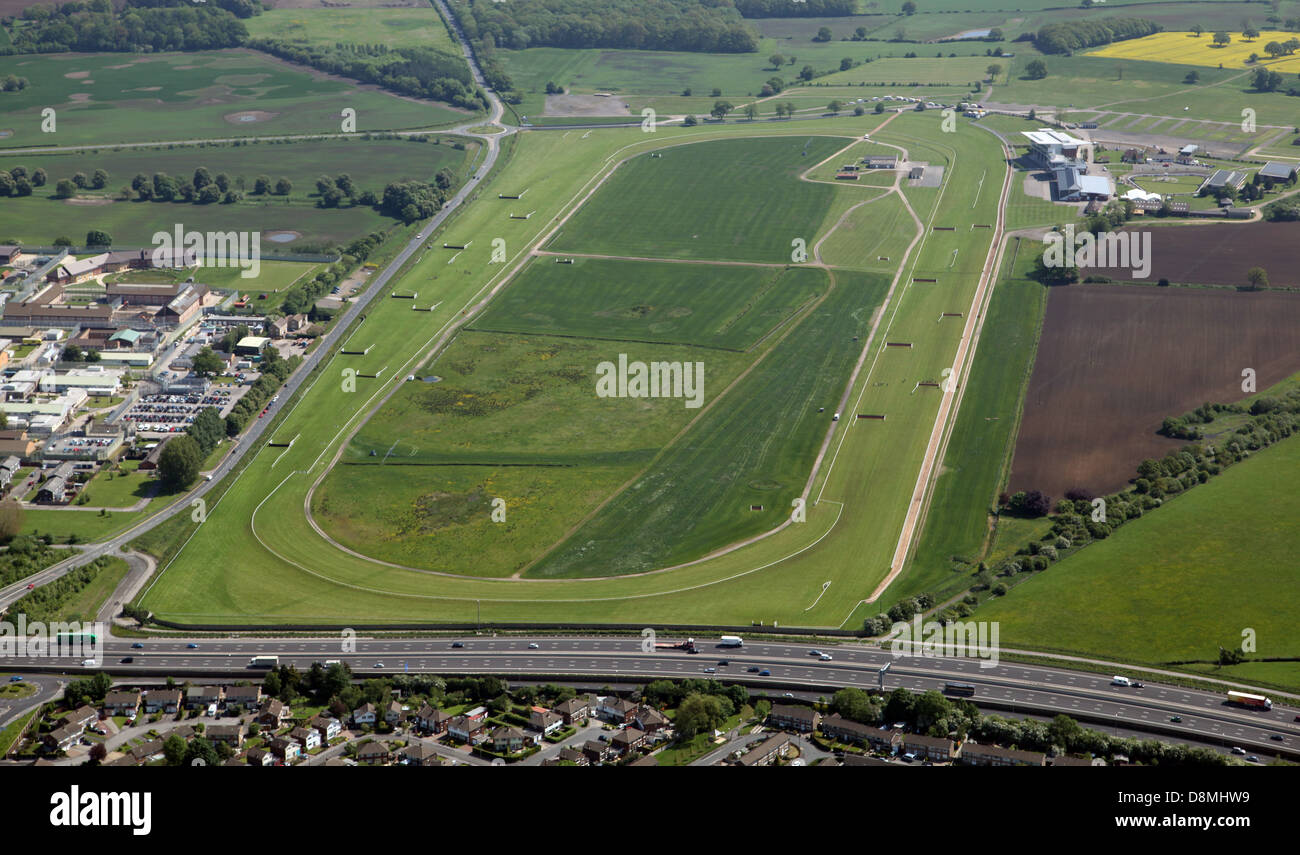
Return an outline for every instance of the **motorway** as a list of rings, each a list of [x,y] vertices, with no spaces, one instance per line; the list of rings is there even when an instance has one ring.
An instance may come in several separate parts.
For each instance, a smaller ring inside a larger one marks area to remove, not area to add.
[[[452,638],[284,638],[105,640],[100,664],[119,678],[162,676],[217,679],[258,674],[246,666],[253,655],[278,655],[281,662],[305,670],[314,662],[344,660],[358,676],[407,673],[494,674],[509,678],[536,677],[571,680],[580,677],[636,682],[654,679],[712,678],[743,684],[777,698],[788,690],[833,692],[842,686],[877,687],[880,667],[889,664],[883,689],[941,690],[948,680],[977,686],[973,700],[981,706],[1023,715],[1067,714],[1079,720],[1125,726],[1212,744],[1239,746],[1254,753],[1284,753],[1300,759],[1300,710],[1278,706],[1267,712],[1226,706],[1223,694],[1150,683],[1144,688],[1111,686],[1109,676],[1021,663],[1001,663],[986,669],[987,659],[917,656],[894,658],[888,650],[864,645],[818,646],[834,658],[825,662],[801,645],[777,641],[752,641],[737,650],[703,640],[698,655],[676,650],[643,651],[640,637],[468,636],[454,649]],[[0,658],[0,670],[78,673],[80,658]],[[771,671],[765,677],[750,668]]]

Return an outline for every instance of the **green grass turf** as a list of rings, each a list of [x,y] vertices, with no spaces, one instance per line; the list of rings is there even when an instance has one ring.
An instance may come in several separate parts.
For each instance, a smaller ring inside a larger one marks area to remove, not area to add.
[[[547,247],[552,250],[639,257],[715,259],[775,263],[789,262],[794,239],[803,239],[810,247],[836,190],[823,184],[797,181],[797,175],[849,143],[845,138],[809,134],[805,136],[735,140],[669,148],[656,158],[644,153],[622,164],[590,200],[567,222]],[[774,198],[781,198],[781,205],[770,204]]]
[[[997,58],[981,56],[966,56],[935,58],[932,51],[927,56],[924,52],[918,58],[884,58],[867,63],[817,79],[816,84],[842,85],[903,83],[908,84],[931,84],[936,83],[966,85],[972,85],[986,77],[985,69],[992,63],[1006,64]]]
[[[882,599],[888,604],[904,597],[951,583],[954,557],[967,562],[982,558],[989,527],[989,513],[1003,482],[1016,435],[1023,392],[1030,373],[1046,302],[1046,289],[1038,283],[1020,278],[1032,265],[1032,252],[1016,254],[1014,241],[1003,262],[1002,274],[992,297],[960,411],[950,439],[922,535],[913,554],[910,571],[889,588]]]
[[[102,517],[97,511],[79,510],[61,510],[26,508],[24,512],[24,522],[22,533],[34,535],[51,535],[56,543],[67,543],[70,536],[75,537],[79,543],[95,542],[119,533],[146,516],[147,512],[110,512]]]
[[[59,610],[62,620],[88,622],[93,621],[99,608],[108,598],[126,575],[130,568],[126,561],[116,556],[110,556],[106,567],[99,572],[89,585],[69,598]]]
[[[272,38],[294,43],[331,47],[341,41],[359,41],[365,43],[381,43],[391,48],[427,47],[460,56],[460,51],[434,7],[429,5],[412,8],[295,8],[271,9],[243,21],[252,38]]]
[[[721,545],[772,528],[790,514],[792,501],[803,492],[810,464],[829,426],[827,412],[833,412],[875,308],[887,288],[883,277],[841,272],[826,299],[803,318],[757,368],[715,404],[681,441],[669,447],[652,468],[529,573],[540,576],[605,575],[643,571],[696,558]]]
[[[115,281],[141,284],[158,283],[172,283],[185,280],[192,276],[198,282],[214,289],[229,289],[249,293],[256,305],[262,305],[257,301],[262,293],[268,294],[268,300],[273,295],[314,274],[326,265],[304,262],[262,260],[256,277],[242,277],[243,270],[237,267],[219,267],[212,265],[181,270],[162,269],[143,271],[128,271],[111,278]]]
[[[356,393],[344,392],[339,380],[343,367],[388,368],[387,377],[398,380],[422,362],[443,323],[454,318],[501,269],[490,264],[491,243],[478,241],[449,266],[445,253],[429,251],[397,284],[437,293],[444,303],[434,314],[413,312],[399,300],[378,301],[354,335],[357,344],[374,346],[366,358],[333,356],[297,401],[286,402],[277,436],[299,439],[290,450],[261,448],[241,473],[212,498],[206,523],[197,526],[182,514],[146,538],[148,548],[171,561],[142,598],[144,605],[171,619],[267,623],[290,618],[310,622],[425,620],[569,620],[642,622],[739,622],[778,619],[787,624],[841,626],[885,572],[928,429],[917,429],[934,415],[938,397],[909,396],[918,374],[937,376],[956,346],[957,336],[921,337],[942,310],[968,308],[975,280],[965,271],[945,289],[904,288],[885,309],[884,336],[909,335],[930,345],[912,352],[907,385],[877,369],[864,370],[853,393],[865,412],[886,404],[896,415],[872,432],[838,423],[835,466],[825,463],[813,490],[828,481],[821,504],[810,505],[807,521],[743,549],[673,572],[608,579],[547,581],[464,579],[393,570],[338,550],[315,534],[302,513],[309,487],[325,470],[346,433],[387,387],[387,381],[359,381]],[[502,235],[515,263],[552,220],[589,190],[592,163],[614,163],[626,154],[685,140],[702,140],[754,132],[740,125],[642,133],[635,129],[522,136],[517,155],[448,229],[448,240],[477,234]],[[950,184],[926,195],[925,217],[936,207],[968,210],[974,218],[992,217],[1002,159],[989,135],[939,135],[937,118],[915,114],[900,116],[880,136],[904,145],[929,137],[946,152]],[[922,266],[946,264],[954,246],[967,258],[982,258],[989,237],[983,232],[953,233],[931,248],[929,232],[918,249]],[[506,205],[493,194],[526,188],[538,214],[526,221],[505,220]],[[825,126],[850,138],[876,129],[880,119],[833,120]],[[762,132],[806,140],[807,129],[766,125]]]
[[[1178,660],[1215,660],[1219,645],[1232,649],[1242,644],[1242,630],[1250,627],[1257,633],[1260,657],[1294,657],[1300,655],[1293,617],[1300,605],[1300,591],[1295,560],[1298,530],[1284,514],[1261,512],[1261,508],[1284,508],[1294,494],[1294,480],[1300,468],[1300,444],[1293,437],[1262,451],[1111,535],[1066,559],[977,610],[978,619],[1001,621],[1002,642],[1007,646],[1052,649],[1154,664]]]
[[[88,498],[84,504],[96,507],[128,507],[143,499],[153,499],[158,484],[157,480],[151,477],[151,472],[138,472],[138,461],[123,461],[122,472],[114,473],[101,470],[83,489],[81,495]]]
[[[812,268],[764,268],[620,261],[577,257],[572,264],[558,264],[554,258],[539,257],[471,328],[520,333],[545,333],[602,339],[689,344],[733,350],[746,350],[826,288],[826,273]]]
[[[0,77],[11,73],[28,78],[32,84],[22,92],[4,94],[3,128],[13,133],[0,139],[2,147],[17,147],[226,138],[301,133],[337,133],[342,131],[340,113],[346,106],[357,110],[357,132],[461,123],[472,115],[431,102],[423,103],[356,86],[352,81],[330,78],[247,50],[226,51],[143,55],[126,53],[21,55],[0,58]],[[263,121],[240,122],[227,117],[242,111],[260,111],[271,115]],[[55,108],[55,132],[42,132],[42,109]],[[88,72],[88,76],[71,78],[66,75]]]

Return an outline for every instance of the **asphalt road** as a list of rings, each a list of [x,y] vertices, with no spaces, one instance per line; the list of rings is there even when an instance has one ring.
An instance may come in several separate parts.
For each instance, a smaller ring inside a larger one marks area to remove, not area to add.
[[[1285,753],[1300,756],[1300,710],[1278,705],[1268,712],[1225,706],[1223,694],[1150,683],[1142,689],[1111,686],[1109,676],[1012,662],[982,669],[983,660],[965,658],[915,657],[894,658],[888,650],[862,645],[820,646],[834,658],[824,662],[803,646],[777,641],[750,642],[738,650],[704,640],[699,655],[675,650],[642,651],[639,637],[530,637],[466,637],[463,650],[452,648],[453,639],[404,638],[354,639],[355,652],[344,652],[344,641],[336,638],[290,638],[106,640],[101,665],[119,677],[169,674],[194,678],[246,677],[260,673],[247,667],[250,656],[272,654],[302,670],[317,662],[335,659],[347,662],[358,676],[386,673],[489,674],[562,678],[593,677],[632,682],[661,678],[711,677],[767,690],[775,698],[790,690],[831,692],[843,686],[877,687],[879,667],[890,664],[883,688],[941,689],[948,680],[976,685],[975,703],[1015,714],[1067,714],[1083,720],[1110,723],[1218,744],[1239,745],[1254,753]],[[0,670],[61,671],[76,675],[80,659],[0,659]],[[1170,716],[1181,716],[1182,723],[1169,722]],[[749,669],[770,670],[768,677]]]

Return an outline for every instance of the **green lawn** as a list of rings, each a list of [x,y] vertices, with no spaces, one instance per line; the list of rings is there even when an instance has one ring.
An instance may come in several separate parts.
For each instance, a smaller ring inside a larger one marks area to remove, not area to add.
[[[122,461],[120,473],[102,470],[84,487],[81,495],[88,497],[85,504],[95,507],[120,508],[128,507],[143,499],[153,499],[158,483],[149,472],[142,472],[138,470],[139,461]]]
[[[977,618],[1000,621],[1003,645],[1056,650],[1152,664],[1181,660],[1215,660],[1219,645],[1231,649],[1241,645],[1243,628],[1257,632],[1259,657],[1300,657],[1293,616],[1300,607],[1300,581],[1295,560],[1298,530],[1284,514],[1260,513],[1260,508],[1283,508],[1294,494],[1294,481],[1300,469],[1300,444],[1293,437],[1260,452],[1112,534],[1012,589],[1011,593],[978,609]]]
[[[5,94],[5,128],[13,133],[0,141],[4,147],[206,139],[300,133],[337,133],[342,131],[340,113],[345,106],[356,110],[358,132],[462,123],[470,114],[431,102],[421,103],[318,74],[251,51],[237,49],[211,52],[143,54],[124,53],[21,55],[0,57],[0,77],[11,73],[28,78],[31,85],[23,91]],[[56,133],[41,133],[43,108],[56,109]]]
[[[301,8],[267,9],[262,14],[243,20],[252,38],[272,38],[288,42],[330,47],[340,41],[358,40],[368,43],[381,43],[391,48],[428,47],[459,55],[459,49],[433,5],[411,8]]]
[[[545,333],[625,341],[687,344],[735,350],[745,350],[826,289],[826,273],[817,269],[732,267],[576,258],[573,264],[558,264],[554,258],[538,258],[471,328],[506,332]]]
[[[643,153],[621,165],[595,196],[570,219],[547,247],[553,250],[642,257],[712,259],[775,263],[790,262],[793,241],[802,240],[810,247],[836,190],[824,184],[798,181],[796,176],[849,143],[841,137],[811,135],[804,137],[772,137],[732,140],[668,148],[658,158]],[[769,203],[775,196],[782,199],[780,206]]]

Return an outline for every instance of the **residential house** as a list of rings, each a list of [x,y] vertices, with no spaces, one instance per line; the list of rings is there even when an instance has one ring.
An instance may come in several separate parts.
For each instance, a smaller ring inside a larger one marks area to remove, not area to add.
[[[825,736],[847,744],[867,745],[873,750],[893,754],[902,742],[902,734],[898,731],[866,725],[846,719],[835,713],[821,721],[821,731]]]
[[[243,709],[250,711],[259,707],[263,700],[263,696],[260,686],[233,686],[226,689],[225,700],[227,707],[236,705]]]
[[[554,709],[562,718],[565,725],[572,725],[576,722],[588,718],[590,714],[589,705],[589,699],[576,697],[559,703]]]
[[[323,742],[327,744],[332,740],[341,736],[342,732],[342,723],[337,719],[319,715],[310,720],[310,725],[317,730]]]
[[[415,740],[401,751],[399,756],[402,763],[406,765],[430,767],[443,765],[443,760],[435,751],[432,743],[419,740]]]
[[[498,753],[515,753],[522,750],[525,746],[525,733],[517,727],[509,726],[501,726],[494,729],[490,736],[490,743],[492,750]]]
[[[301,757],[301,747],[299,743],[286,737],[280,736],[271,740],[269,747],[273,754],[285,764],[288,765]]]
[[[571,763],[578,766],[586,766],[590,765],[590,760],[582,751],[569,747],[565,747],[559,751],[554,760],[563,763]]]
[[[259,711],[257,720],[260,724],[275,728],[280,727],[287,719],[291,718],[291,711],[288,705],[275,698],[268,698],[263,704]]]
[[[72,724],[67,724],[53,730],[42,737],[44,743],[50,748],[65,751],[78,743],[84,732],[84,727]]]
[[[903,753],[911,753],[916,755],[918,759],[928,760],[932,762],[948,762],[956,758],[960,752],[960,747],[955,745],[952,740],[945,737],[932,737],[916,734],[908,734],[903,737]]]
[[[289,733],[289,737],[300,744],[304,752],[311,752],[321,747],[321,734],[314,728],[304,727],[300,726],[295,728]]]
[[[611,751],[621,756],[629,752],[643,747],[648,741],[647,735],[643,731],[630,726],[619,731],[611,740]]]
[[[563,727],[563,719],[559,714],[541,707],[534,706],[530,712],[530,727],[538,731],[544,736],[555,732]]]
[[[386,706],[384,716],[385,720],[388,724],[396,726],[404,720],[405,714],[402,704],[394,699]]]
[[[187,709],[204,708],[215,703],[220,703],[225,695],[221,686],[192,686],[186,691],[185,704]]]
[[[450,714],[426,704],[416,714],[416,722],[419,728],[426,733],[437,734],[445,732],[447,723],[453,718]]]
[[[804,733],[810,733],[816,730],[821,718],[819,713],[809,707],[792,705],[774,704],[768,716],[767,723],[774,728]]]
[[[607,755],[609,750],[607,744],[603,742],[593,740],[585,742],[581,750],[583,754],[587,759],[589,765],[603,762]]]
[[[636,711],[634,719],[637,728],[648,734],[654,734],[670,726],[671,722],[663,713],[652,707],[642,704]]]
[[[270,766],[274,764],[275,760],[275,756],[268,750],[260,748],[250,748],[246,755],[246,761],[248,766]]]
[[[85,729],[99,720],[100,715],[99,711],[88,705],[84,705],[65,715],[61,722],[66,725],[73,725],[81,729]]]
[[[385,765],[390,761],[391,755],[387,745],[380,742],[373,741],[360,746],[357,752],[357,760],[361,763],[371,765]]]
[[[995,745],[984,745],[966,742],[961,748],[961,759],[963,763],[980,766],[1046,766],[1046,757],[1044,753],[1005,748]]]
[[[227,725],[209,725],[205,730],[205,736],[212,743],[224,742],[237,751],[241,748],[244,738],[244,729],[242,724],[238,723]]]
[[[105,713],[110,716],[128,716],[136,713],[140,707],[141,693],[137,689],[128,691],[110,691],[106,693],[103,706]]]
[[[463,715],[452,718],[447,724],[446,731],[449,737],[460,742],[472,745],[479,745],[487,739],[483,720],[475,720],[467,716]]]
[[[136,763],[144,763],[153,762],[164,757],[163,751],[164,743],[162,739],[156,739],[131,748],[129,753]]]
[[[600,699],[596,711],[598,716],[616,725],[623,725],[631,723],[635,716],[637,705],[629,701],[611,695]]]
[[[182,692],[178,689],[151,689],[145,694],[144,703],[146,713],[175,713],[181,708],[182,698]]]
[[[367,725],[375,725],[377,718],[377,709],[373,703],[367,702],[352,712],[352,720],[353,724],[358,726]]]
[[[789,734],[782,732],[773,735],[766,739],[761,744],[745,753],[738,761],[739,766],[766,766],[773,765],[778,759],[786,757],[789,753],[791,746],[791,742]]]

